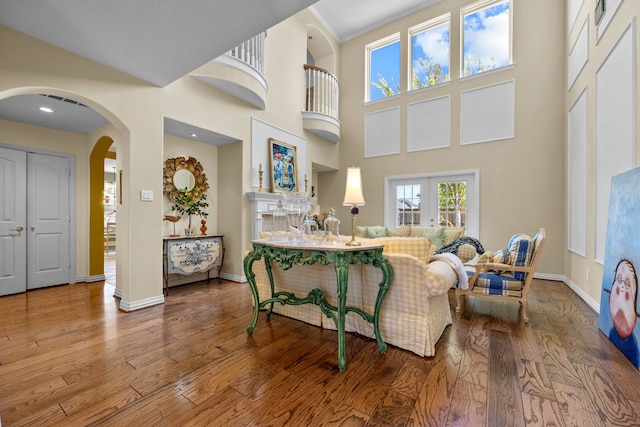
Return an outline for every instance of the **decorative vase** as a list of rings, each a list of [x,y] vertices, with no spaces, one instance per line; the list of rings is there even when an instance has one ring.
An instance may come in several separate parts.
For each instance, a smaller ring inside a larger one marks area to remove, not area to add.
[[[324,228],[326,235],[325,237],[327,241],[336,243],[339,242],[339,231],[340,221],[335,215],[335,209],[331,208],[327,217],[324,221]]]
[[[195,230],[191,228],[187,228],[186,230],[185,228],[185,236],[186,236],[190,237],[195,235]]]

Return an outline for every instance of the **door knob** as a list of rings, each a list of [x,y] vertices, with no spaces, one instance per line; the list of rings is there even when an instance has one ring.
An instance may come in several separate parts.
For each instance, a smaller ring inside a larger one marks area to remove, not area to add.
[[[15,228],[15,232],[16,231],[19,233],[23,231],[24,231],[24,227],[20,226],[18,226]]]
[[[31,226],[31,231],[35,231],[36,229],[36,227],[35,226]]]

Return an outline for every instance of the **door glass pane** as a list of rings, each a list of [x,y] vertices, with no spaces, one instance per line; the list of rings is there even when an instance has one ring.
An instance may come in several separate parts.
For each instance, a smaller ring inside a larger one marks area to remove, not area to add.
[[[466,226],[466,181],[459,181],[457,182],[442,182],[438,184],[438,211],[439,225],[445,227],[459,227]]]
[[[411,225],[420,225],[420,185],[396,185],[396,226]]]

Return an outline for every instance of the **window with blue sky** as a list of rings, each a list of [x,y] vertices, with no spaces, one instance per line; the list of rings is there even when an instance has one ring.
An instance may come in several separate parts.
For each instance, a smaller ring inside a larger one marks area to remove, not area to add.
[[[365,101],[372,101],[400,94],[401,82],[400,70],[401,60],[411,61],[408,65],[408,81],[402,80],[403,87],[409,91],[432,86],[450,81],[450,30],[451,15],[446,14],[408,29],[409,41],[407,60],[400,57],[401,47],[399,32],[365,46],[367,55]],[[454,34],[456,44],[461,38],[461,50],[460,77],[468,76],[511,65],[511,23],[510,10],[511,0],[481,0],[460,10],[462,30],[460,35]]]
[[[409,32],[411,44],[411,65],[409,86],[409,90],[413,90],[431,86],[449,81],[450,77],[449,65],[450,61],[450,51],[449,47],[450,31],[449,14],[416,27],[410,28]]]
[[[510,45],[510,0],[496,2],[480,2],[462,11],[463,29],[462,76],[468,76],[505,66],[511,64]]]
[[[400,45],[399,33],[366,46],[367,50],[369,76],[367,80],[369,89],[365,92],[368,96],[368,101],[372,101],[383,98],[396,95],[400,93]]]

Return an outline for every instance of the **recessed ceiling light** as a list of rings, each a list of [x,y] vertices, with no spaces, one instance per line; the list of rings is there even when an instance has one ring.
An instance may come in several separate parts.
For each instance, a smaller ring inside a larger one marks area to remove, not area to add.
[[[39,110],[43,112],[49,113],[53,113],[55,111],[49,107],[46,107],[42,106],[44,107],[39,107]]]
[[[196,133],[192,133],[189,135],[193,138],[196,138],[198,135]]]

